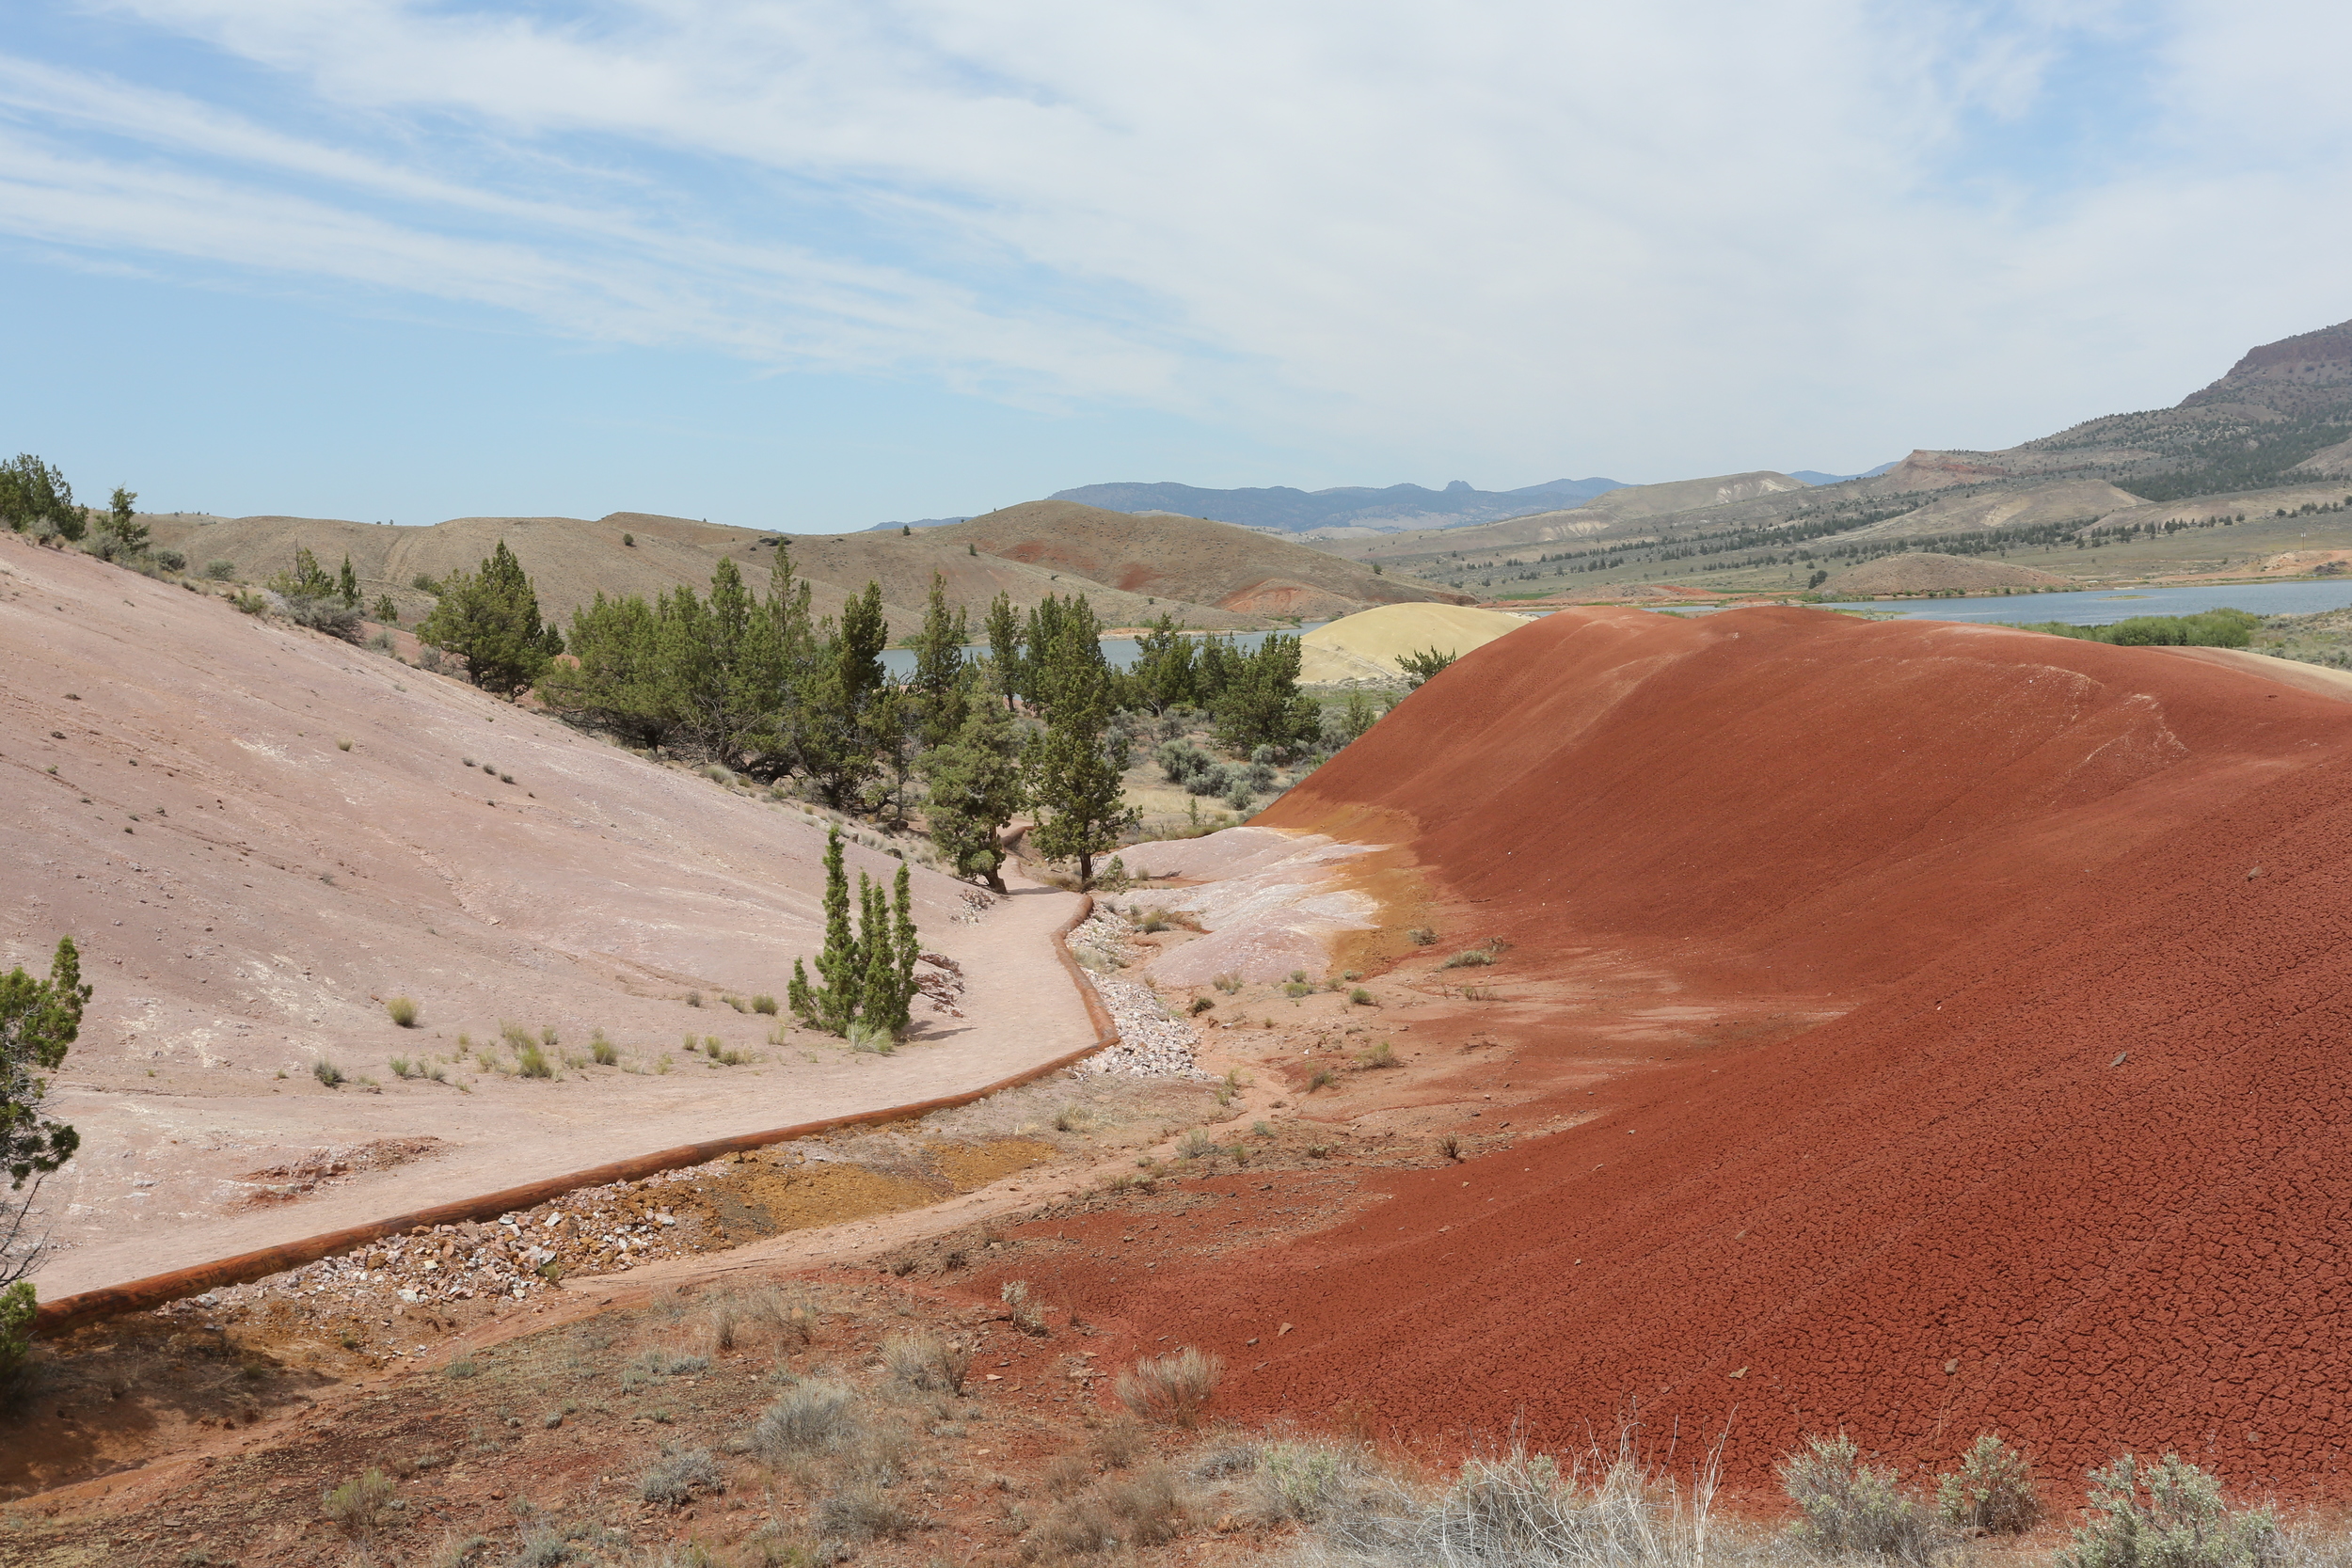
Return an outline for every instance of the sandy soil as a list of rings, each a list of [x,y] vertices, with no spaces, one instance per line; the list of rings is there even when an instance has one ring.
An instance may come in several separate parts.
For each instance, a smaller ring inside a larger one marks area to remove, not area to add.
[[[1525,626],[1525,617],[1459,606],[1427,605],[1423,606],[1384,606],[1354,614],[1313,630],[1303,637],[1301,680],[1310,684],[1332,684],[1354,680],[1394,681],[1400,678],[1399,657],[1428,649],[1459,655]]]
[[[0,886],[0,961],[42,969],[58,935],[73,934],[97,993],[54,1101],[83,1134],[82,1152],[41,1195],[60,1246],[38,1281],[46,1297],[638,1152],[976,1086],[1088,1044],[1093,1031],[1047,937],[1077,906],[1072,895],[1028,884],[983,912],[969,888],[918,868],[914,881],[925,943],[958,961],[968,986],[959,1019],[918,1004],[919,1031],[896,1056],[862,1055],[727,1001],[784,993],[794,958],[819,945],[822,832],[801,811],[651,764],[450,680],[91,560],[0,535],[0,757],[13,803],[0,821],[0,856],[20,870]],[[554,1079],[521,1079],[506,1023],[548,1044]],[[891,876],[900,863],[862,845],[849,851],[852,870]],[[282,1172],[306,1162],[345,1164],[292,1195]],[[401,994],[420,1004],[420,1026],[395,1028],[384,1004]],[[689,1036],[749,1059],[728,1068],[686,1049]],[[353,1080],[329,1090],[312,1073],[324,1059]],[[616,1066],[588,1060],[598,1033],[617,1049]],[[397,1077],[395,1056],[442,1076]]]

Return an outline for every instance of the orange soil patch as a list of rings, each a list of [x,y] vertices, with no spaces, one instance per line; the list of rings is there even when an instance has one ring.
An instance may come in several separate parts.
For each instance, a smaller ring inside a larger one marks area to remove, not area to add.
[[[1692,1012],[1746,998],[1740,1027],[1592,1089],[1554,1061],[1540,1094],[1513,1105],[1517,1144],[1457,1166],[1367,1175],[1381,1201],[1279,1249],[1066,1280],[1075,1305],[1226,1354],[1240,1412],[1332,1414],[1440,1449],[1523,1428],[1536,1444],[1576,1446],[1637,1405],[1650,1433],[1728,1433],[1731,1479],[1754,1486],[1802,1434],[1843,1428],[1908,1465],[1946,1463],[1979,1431],[2000,1428],[2061,1475],[2125,1450],[2192,1452],[2239,1484],[2341,1496],[2352,1360],[2334,1326],[2352,1296],[2352,1070],[2344,906],[2352,873],[2352,707],[2240,670],[1986,626],[1854,622],[1803,610],[1741,610],[1690,623],[1631,611],[1567,611],[1464,658],[1259,820],[1325,833],[1404,813],[1413,859],[1479,935],[1504,936],[1516,989],[1565,987],[1594,955],[1663,974]],[[1540,1005],[1521,1019],[1525,1069],[1542,1077]]]

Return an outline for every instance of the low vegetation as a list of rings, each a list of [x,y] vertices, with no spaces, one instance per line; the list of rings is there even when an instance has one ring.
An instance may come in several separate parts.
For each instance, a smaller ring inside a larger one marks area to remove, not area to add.
[[[2254,631],[2264,624],[2263,617],[2239,610],[2223,608],[2192,615],[2134,617],[2106,625],[2079,626],[2055,622],[2021,626],[2022,630],[2124,646],[2164,645],[2246,648],[2251,642]]]
[[[1116,1396],[1136,1418],[1187,1429],[1196,1425],[1207,1409],[1223,1376],[1224,1362],[1221,1356],[1188,1346],[1162,1355],[1138,1360],[1116,1381]]]

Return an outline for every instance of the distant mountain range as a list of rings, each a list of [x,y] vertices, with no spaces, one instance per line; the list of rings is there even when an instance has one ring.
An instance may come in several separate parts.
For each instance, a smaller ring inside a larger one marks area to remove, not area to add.
[[[1091,484],[1056,493],[1055,498],[1120,513],[1168,513],[1301,534],[1343,528],[1377,531],[1460,526],[1529,512],[1570,506],[1620,486],[1614,479],[1594,478],[1580,480],[1565,479],[1502,492],[1482,491],[1458,479],[1438,491],[1408,483],[1382,488],[1345,486],[1311,492],[1286,486],[1214,489],[1166,482]]]
[[[1058,491],[1049,498],[1131,515],[1155,513],[1198,517],[1320,538],[1344,538],[1412,531],[1465,527],[1489,521],[1571,508],[1626,485],[1616,480],[1597,477],[1559,480],[1500,492],[1484,491],[1457,479],[1439,491],[1410,483],[1383,487],[1343,486],[1310,492],[1290,486],[1206,488],[1171,482],[1098,483]],[[1896,466],[1891,462],[1859,474],[1833,474],[1797,469],[1791,476],[1812,486],[1877,476]],[[876,524],[871,531],[933,529],[967,521],[962,516]]]

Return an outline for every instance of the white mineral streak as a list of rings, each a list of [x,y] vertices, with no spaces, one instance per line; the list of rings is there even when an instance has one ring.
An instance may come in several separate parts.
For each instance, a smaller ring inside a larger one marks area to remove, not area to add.
[[[1164,890],[1137,889],[1123,900],[1137,912],[1156,908],[1194,915],[1209,932],[1201,940],[1178,945],[1152,963],[1152,979],[1172,986],[1202,986],[1229,973],[1249,981],[1280,980],[1298,969],[1320,978],[1329,968],[1331,940],[1343,932],[1378,927],[1378,903],[1369,895],[1343,885],[1343,863],[1377,847],[1271,829],[1242,826],[1197,839],[1139,844],[1122,851],[1126,865],[1137,873],[1198,880],[1200,885]]]

